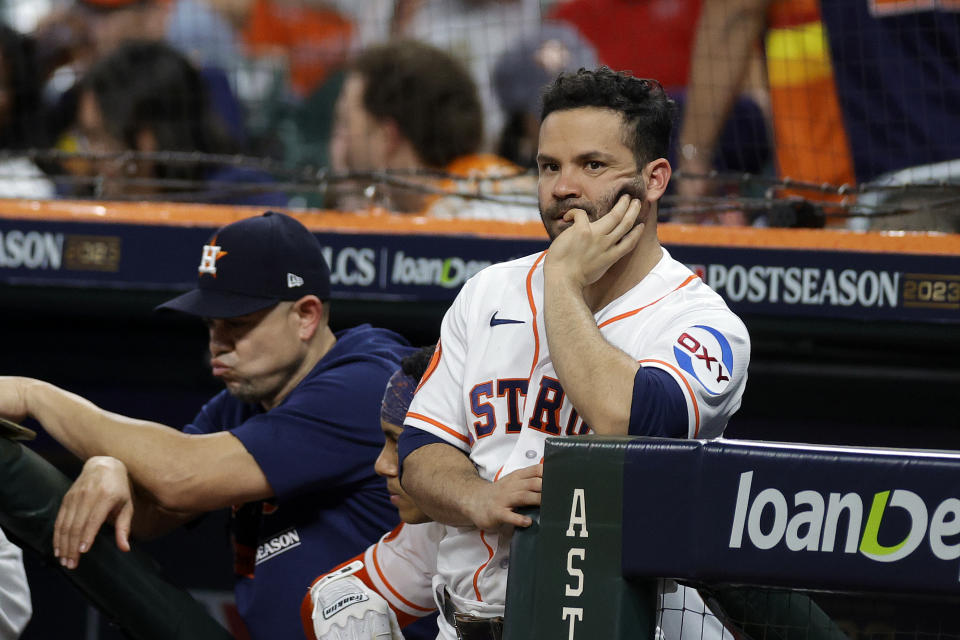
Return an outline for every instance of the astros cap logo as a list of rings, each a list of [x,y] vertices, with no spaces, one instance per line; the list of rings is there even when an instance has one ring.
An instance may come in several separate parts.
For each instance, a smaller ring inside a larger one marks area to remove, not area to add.
[[[198,270],[200,275],[205,274],[211,274],[215,279],[217,272],[216,261],[229,253],[221,250],[221,247],[215,244],[217,239],[215,235],[206,246],[204,245],[200,264]]]

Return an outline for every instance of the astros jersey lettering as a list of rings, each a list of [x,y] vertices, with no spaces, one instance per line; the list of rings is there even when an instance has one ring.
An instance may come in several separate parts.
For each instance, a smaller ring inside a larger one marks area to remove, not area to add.
[[[547,345],[543,314],[543,253],[488,267],[468,281],[443,319],[438,349],[406,416],[405,425],[430,433],[468,454],[483,478],[492,481],[515,470],[541,462],[546,437],[579,435],[591,432],[567,398],[555,371]],[[641,366],[661,369],[677,385],[686,403],[688,438],[712,438],[721,435],[731,414],[740,406],[749,357],[749,338],[745,327],[715,292],[665,250],[656,267],[629,291],[595,314],[598,328],[609,343],[637,359]],[[504,604],[510,537],[468,528],[446,527],[439,549],[438,572],[459,611],[489,611]],[[657,425],[630,425],[631,434],[656,433]]]

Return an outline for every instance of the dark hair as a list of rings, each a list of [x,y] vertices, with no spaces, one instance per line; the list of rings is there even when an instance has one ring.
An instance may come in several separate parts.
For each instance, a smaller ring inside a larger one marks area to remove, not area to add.
[[[580,69],[576,72],[560,74],[546,90],[543,96],[541,122],[552,112],[587,107],[594,107],[610,109],[622,114],[625,123],[624,144],[633,151],[639,169],[656,158],[667,157],[675,114],[675,103],[666,94],[658,81],[650,79],[640,79],[623,72],[615,72],[603,65],[595,70]]]
[[[81,90],[90,90],[96,99],[108,131],[130,149],[135,149],[137,134],[146,129],[155,135],[158,151],[196,151],[208,153],[224,153],[230,150],[220,124],[214,117],[209,107],[204,83],[200,74],[185,57],[164,43],[149,41],[130,41],[121,45],[110,54],[96,63],[83,78]],[[201,179],[206,170],[196,165],[175,163],[157,163],[157,178]]]
[[[476,152],[482,141],[483,116],[477,89],[468,71],[452,57],[440,49],[413,40],[398,40],[369,48],[361,53],[352,64],[351,70],[360,74],[364,81],[363,103],[367,111],[376,118],[393,120],[401,132],[411,143],[422,161],[432,168],[443,168],[458,157]]]
[[[0,50],[5,78],[4,87],[10,97],[10,108],[6,119],[0,123],[0,148],[10,150],[20,150],[32,147],[45,147],[49,143],[42,129],[41,73],[37,64],[34,40],[5,25],[0,23]]]
[[[435,345],[430,345],[419,349],[419,350],[405,357],[401,361],[401,366],[403,373],[415,380],[419,381],[423,376],[434,354],[435,349]]]

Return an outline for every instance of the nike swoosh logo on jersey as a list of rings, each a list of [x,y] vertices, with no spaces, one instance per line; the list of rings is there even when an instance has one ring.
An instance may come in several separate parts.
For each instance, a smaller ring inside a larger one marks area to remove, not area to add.
[[[498,310],[492,316],[490,320],[490,327],[507,324],[521,324],[526,322],[522,320],[506,319],[498,319],[497,316]]]

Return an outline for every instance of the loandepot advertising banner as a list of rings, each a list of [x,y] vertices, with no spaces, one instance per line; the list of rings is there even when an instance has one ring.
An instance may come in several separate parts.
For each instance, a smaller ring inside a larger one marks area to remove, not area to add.
[[[657,576],[721,582],[833,590],[960,594],[960,453],[829,447],[733,441],[675,441],[645,438],[629,443],[624,470],[624,547],[622,564],[625,576]]]
[[[115,288],[141,290],[186,290],[195,286],[204,246],[215,229],[203,226],[190,227],[112,223],[108,224],[0,219],[0,282],[8,284]],[[547,239],[537,240],[473,236],[401,235],[361,233],[316,233],[330,269],[332,293],[337,298],[425,301],[452,301],[465,280],[491,264],[545,250]]]
[[[738,314],[960,323],[960,255],[924,255],[825,250],[669,245],[668,250],[718,292]],[[143,289],[185,290],[194,287],[203,247],[213,232],[213,227],[0,219],[0,283],[12,284]],[[316,233],[330,267],[333,297],[380,300],[451,301],[465,281],[485,266],[545,250],[548,240],[480,235],[452,235],[320,232]]]

